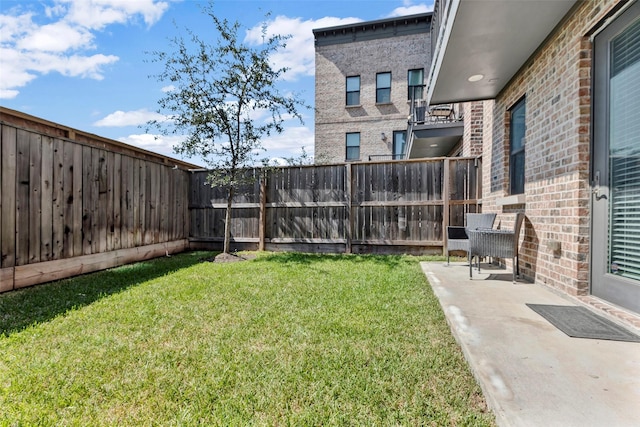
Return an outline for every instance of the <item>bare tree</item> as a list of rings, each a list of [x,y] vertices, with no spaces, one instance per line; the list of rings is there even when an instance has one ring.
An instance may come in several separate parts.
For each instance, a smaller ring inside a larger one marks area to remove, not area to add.
[[[234,196],[243,183],[246,168],[255,165],[257,154],[263,149],[261,139],[274,133],[282,133],[285,118],[297,118],[302,124],[302,117],[297,108],[307,106],[292,95],[283,95],[276,85],[288,68],[274,68],[270,61],[271,55],[285,46],[288,36],[277,35],[269,36],[266,31],[266,25],[262,27],[263,43],[256,47],[244,43],[239,36],[240,24],[216,17],[212,2],[202,10],[213,22],[212,39],[205,39],[187,28],[188,39],[178,36],[169,40],[172,52],[156,51],[150,52],[151,61],[164,65],[163,71],[153,77],[173,87],[158,102],[158,112],[166,116],[167,120],[153,120],[148,123],[148,127],[155,127],[163,134],[185,135],[186,139],[175,148],[176,153],[191,157],[197,155],[202,157],[212,169],[207,181],[212,185],[223,186],[228,189],[223,252],[229,254],[231,212]]]

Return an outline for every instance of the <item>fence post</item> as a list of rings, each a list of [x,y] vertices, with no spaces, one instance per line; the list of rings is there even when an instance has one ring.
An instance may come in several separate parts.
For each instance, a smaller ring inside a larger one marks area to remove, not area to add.
[[[350,254],[351,252],[352,228],[352,217],[351,213],[352,209],[352,163],[348,163],[344,166],[346,167],[345,182],[346,204],[345,220],[346,224],[345,236],[346,240],[345,245],[345,253]]]
[[[259,236],[258,251],[264,251],[265,247],[265,240],[266,218],[266,186],[267,172],[263,170],[260,176],[260,196],[259,219]]]
[[[443,255],[446,255],[447,241],[447,228],[450,222],[450,158],[444,158],[443,179],[443,187],[442,191],[443,203],[443,218],[442,229]]]

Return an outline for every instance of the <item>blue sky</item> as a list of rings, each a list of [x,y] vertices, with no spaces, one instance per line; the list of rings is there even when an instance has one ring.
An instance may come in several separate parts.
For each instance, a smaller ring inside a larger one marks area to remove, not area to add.
[[[167,138],[145,133],[144,124],[154,116],[158,100],[163,94],[163,84],[149,76],[159,71],[159,65],[144,61],[152,58],[144,52],[168,49],[167,39],[177,35],[186,35],[185,26],[204,36],[210,29],[210,19],[200,11],[208,2],[192,0],[0,0],[0,105],[65,125],[174,157],[172,145],[179,142],[179,138]],[[260,29],[267,12],[272,13],[267,23],[269,32],[292,35],[286,49],[273,59],[275,65],[291,68],[279,84],[282,91],[299,93],[309,105],[313,105],[314,91],[314,50],[312,29],[424,12],[432,9],[433,0],[216,0],[214,6],[217,16],[242,23],[246,43],[259,43]],[[263,146],[268,150],[259,156],[274,159],[299,156],[303,145],[308,153],[313,154],[314,119],[312,110],[304,110],[304,125],[296,121],[286,122],[285,133],[263,140]],[[204,166],[200,158],[184,159]]]

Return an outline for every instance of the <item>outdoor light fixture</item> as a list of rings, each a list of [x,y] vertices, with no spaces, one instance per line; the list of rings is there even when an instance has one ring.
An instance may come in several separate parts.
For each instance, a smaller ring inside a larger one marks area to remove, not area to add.
[[[381,139],[384,141],[386,141],[387,138],[384,132],[382,132],[381,135]]]
[[[485,76],[481,74],[477,74],[469,77],[468,80],[470,82],[476,82],[482,80],[484,77]]]

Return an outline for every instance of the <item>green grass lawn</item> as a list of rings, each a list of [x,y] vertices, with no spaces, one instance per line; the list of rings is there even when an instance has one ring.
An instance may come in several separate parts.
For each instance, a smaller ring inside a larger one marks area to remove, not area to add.
[[[212,254],[191,252],[0,295],[0,425],[92,425],[208,425],[355,425],[360,426],[415,425],[495,425],[479,388],[449,330],[441,309],[418,265],[420,258],[404,256],[343,256],[294,254],[260,254],[256,259],[238,263],[200,262]]]

